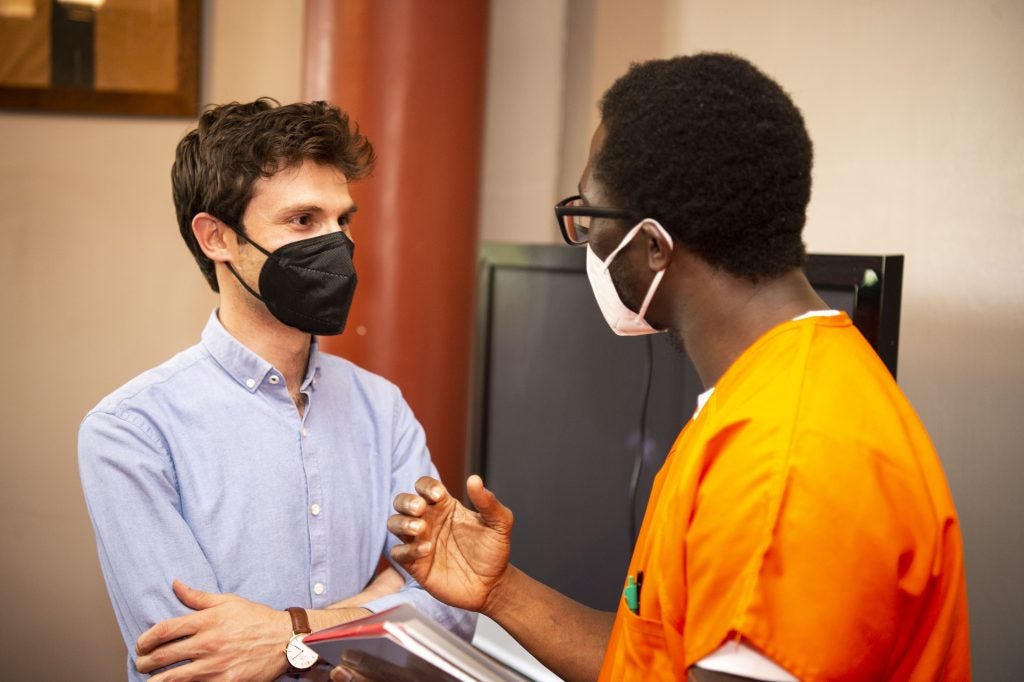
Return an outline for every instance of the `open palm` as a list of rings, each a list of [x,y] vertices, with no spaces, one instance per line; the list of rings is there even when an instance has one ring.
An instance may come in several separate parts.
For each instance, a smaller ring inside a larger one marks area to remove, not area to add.
[[[479,511],[471,511],[451,496],[440,482],[425,476],[416,483],[417,494],[399,495],[395,501],[395,508],[399,513],[389,519],[389,529],[405,542],[392,549],[392,556],[434,597],[452,606],[477,611],[485,611],[492,592],[505,576],[509,565],[510,543],[513,515],[483,484],[479,477],[473,476],[466,482],[470,499]]]

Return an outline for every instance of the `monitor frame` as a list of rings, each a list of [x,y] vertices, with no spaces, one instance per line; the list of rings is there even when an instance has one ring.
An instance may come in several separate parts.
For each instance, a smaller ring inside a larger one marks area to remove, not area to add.
[[[494,286],[494,274],[498,268],[534,269],[580,273],[586,273],[586,249],[569,247],[561,244],[527,244],[485,243],[480,246],[479,257],[474,348],[471,373],[471,402],[467,462],[470,471],[485,472],[487,447],[486,439],[489,398],[487,383],[491,360],[490,355]],[[804,270],[812,286],[852,291],[854,300],[851,320],[876,351],[892,375],[896,378],[904,259],[903,255],[872,255],[808,254]]]

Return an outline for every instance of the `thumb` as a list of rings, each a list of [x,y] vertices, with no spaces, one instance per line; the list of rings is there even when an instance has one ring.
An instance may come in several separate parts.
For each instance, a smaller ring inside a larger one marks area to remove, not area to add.
[[[493,492],[485,488],[481,477],[474,474],[467,479],[467,495],[476,508],[487,526],[504,534],[510,534],[513,523],[513,513],[497,499]]]
[[[172,589],[182,604],[194,610],[200,610],[212,607],[223,602],[226,598],[224,595],[207,592],[190,587],[180,580],[175,579],[172,584]]]

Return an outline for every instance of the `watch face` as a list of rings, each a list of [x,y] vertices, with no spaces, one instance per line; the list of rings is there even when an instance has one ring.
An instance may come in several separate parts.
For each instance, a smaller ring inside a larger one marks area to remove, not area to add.
[[[289,662],[295,669],[305,670],[312,667],[318,660],[318,654],[302,641],[303,634],[297,634],[292,636],[286,649],[286,655]]]

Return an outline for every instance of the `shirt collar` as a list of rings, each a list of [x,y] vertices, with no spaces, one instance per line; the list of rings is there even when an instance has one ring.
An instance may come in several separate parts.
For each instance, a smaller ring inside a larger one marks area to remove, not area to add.
[[[271,364],[234,338],[223,326],[218,317],[218,311],[214,309],[202,333],[201,341],[203,346],[231,377],[251,393],[255,392],[271,374],[279,377],[280,373]],[[305,390],[310,384],[314,384],[320,370],[320,356],[315,336],[311,344],[307,371],[301,389]]]
[[[793,321],[800,321],[806,319],[817,317],[831,317],[840,315],[840,311],[829,309],[824,310],[812,310],[793,318]],[[714,392],[715,387],[713,386],[697,396],[697,403],[696,408],[691,419],[695,421]]]
[[[831,317],[839,315],[840,311],[832,309],[828,309],[824,310],[815,310],[809,311],[799,316],[793,318],[793,321],[798,321],[814,317]]]
[[[697,404],[691,419],[696,420],[716,388],[712,387],[697,396]]]

